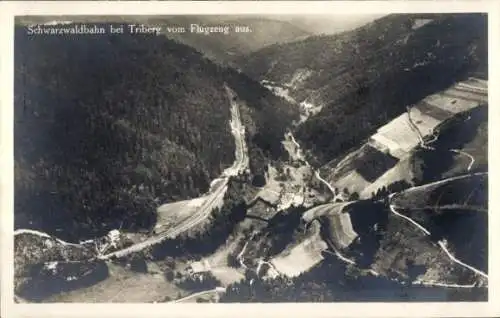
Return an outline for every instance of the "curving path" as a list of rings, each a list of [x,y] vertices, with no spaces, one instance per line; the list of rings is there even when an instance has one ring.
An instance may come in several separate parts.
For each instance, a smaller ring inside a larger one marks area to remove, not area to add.
[[[470,159],[470,162],[467,168],[467,171],[470,171],[475,161],[475,158],[467,152],[456,149],[450,149],[451,153],[452,152],[466,156]]]
[[[438,244],[443,251],[447,254],[451,261],[461,266],[466,268],[483,277],[488,279],[488,275],[480,270],[459,260],[450,252],[442,241],[439,241]],[[432,235],[429,230],[428,230],[417,222],[410,218],[396,211],[397,207],[396,207],[390,203],[393,195],[391,194],[389,197],[389,207],[391,212],[397,216],[402,218],[416,226],[418,228],[428,236]]]
[[[208,217],[209,217],[213,209],[219,205],[225,194],[230,176],[236,175],[241,171],[247,168],[249,161],[245,139],[245,129],[241,122],[239,106],[233,99],[234,93],[225,85],[226,92],[231,105],[231,117],[230,126],[235,139],[236,148],[235,151],[235,161],[232,166],[223,172],[221,178],[218,179],[223,182],[213,183],[214,187],[210,189],[208,197],[200,207],[197,212],[173,228],[153,236],[142,242],[135,244],[124,249],[103,255],[98,255],[97,258],[105,260],[114,257],[121,257],[136,252],[140,251],[150,246],[160,243],[166,239],[174,237],[194,226],[200,223]],[[81,244],[68,243],[42,232],[28,229],[18,229],[13,233],[16,235],[27,233],[54,239],[61,244],[82,247]]]
[[[324,250],[324,252],[335,256],[342,261],[349,264],[356,265],[356,263],[352,260],[348,258],[347,258],[340,253],[337,249],[332,246],[331,249],[332,247],[333,252],[332,252],[328,250]]]

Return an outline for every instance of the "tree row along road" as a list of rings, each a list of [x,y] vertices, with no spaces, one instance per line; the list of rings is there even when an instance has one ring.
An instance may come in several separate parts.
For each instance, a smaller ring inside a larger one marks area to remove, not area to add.
[[[200,223],[208,217],[211,213],[222,201],[227,189],[229,177],[236,175],[241,171],[247,168],[248,164],[248,157],[246,152],[246,148],[244,135],[245,131],[241,121],[239,110],[239,106],[233,99],[233,94],[227,86],[226,88],[231,105],[231,112],[232,116],[231,124],[232,132],[235,138],[235,161],[233,165],[224,171],[221,178],[222,182],[215,184],[215,188],[211,189],[205,200],[195,213],[178,225],[146,240],[128,247],[124,249],[107,254],[99,256],[100,259],[108,259],[114,257],[122,257],[132,253],[140,251],[150,246],[160,243],[169,238],[173,238],[183,232]]]

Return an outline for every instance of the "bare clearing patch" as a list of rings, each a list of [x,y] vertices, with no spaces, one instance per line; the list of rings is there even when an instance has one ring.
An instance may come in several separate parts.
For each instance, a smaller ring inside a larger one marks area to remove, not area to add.
[[[275,270],[289,277],[295,277],[308,270],[323,260],[322,251],[328,248],[327,244],[321,239],[319,234],[320,230],[319,222],[313,222],[312,234],[303,241],[279,254],[277,257],[273,258],[270,262],[274,267]]]
[[[358,193],[368,186],[369,186],[370,183],[360,174],[357,171],[353,170],[346,175],[341,179],[337,180],[333,182],[335,187],[341,189],[346,189],[351,193]]]
[[[284,84],[286,86],[291,87],[295,89],[298,87],[296,86],[301,84],[310,77],[314,73],[313,70],[312,70],[305,68],[301,68],[296,70],[292,76],[292,77],[288,83]]]
[[[155,227],[157,229],[165,229],[169,227],[172,227],[177,225],[197,212],[198,208],[203,204],[207,197],[202,197],[190,200],[185,200],[177,202],[164,204],[157,208],[157,223]]]
[[[240,234],[236,234],[238,235],[233,235],[229,237],[225,244],[217,249],[213,254],[209,256],[204,259],[210,264],[212,268],[220,267],[223,266],[227,266],[227,256],[230,254],[235,252],[238,246],[238,242],[245,238]]]

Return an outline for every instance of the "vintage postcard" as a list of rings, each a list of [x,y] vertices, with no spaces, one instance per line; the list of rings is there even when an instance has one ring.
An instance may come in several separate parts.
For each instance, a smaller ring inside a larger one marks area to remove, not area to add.
[[[2,316],[124,316],[150,315],[230,317],[239,316],[495,316],[495,278],[494,221],[490,206],[495,204],[489,161],[495,159],[495,105],[498,80],[492,57],[498,54],[498,5],[494,2],[382,2],[352,2],[154,2],[136,3],[89,2],[5,3],[2,15],[2,170]]]

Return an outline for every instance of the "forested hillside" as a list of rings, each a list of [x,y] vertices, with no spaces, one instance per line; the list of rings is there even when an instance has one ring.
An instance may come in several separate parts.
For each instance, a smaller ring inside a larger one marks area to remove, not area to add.
[[[245,71],[253,77],[260,80],[265,79],[283,84],[291,84],[290,94],[298,102],[306,101],[323,107],[321,111],[301,125],[295,135],[306,145],[321,162],[326,162],[345,150],[359,143],[378,127],[405,110],[405,106],[409,105],[434,92],[438,91],[471,74],[487,78],[487,16],[478,15],[432,15],[424,17],[413,15],[392,15],[377,20],[355,30],[332,36],[317,36],[293,43],[273,45],[245,57],[242,61]]]
[[[156,208],[159,204],[197,196],[207,190],[211,180],[234,161],[234,140],[230,130],[229,98],[224,89],[225,83],[239,95],[251,111],[247,121],[254,126],[254,131],[247,136],[251,148],[261,148],[259,162],[268,154],[280,156],[281,148],[265,149],[259,137],[271,142],[282,137],[286,125],[295,117],[294,109],[256,83],[235,71],[215,65],[193,49],[160,36],[148,35],[117,35],[27,36],[24,27],[17,25],[15,47],[15,202],[16,227],[38,228],[61,237],[72,238],[93,235],[118,227],[133,229],[148,228],[155,222]]]

